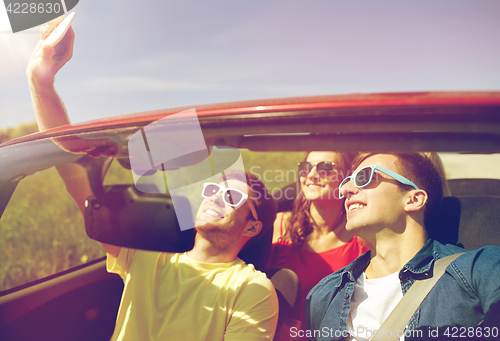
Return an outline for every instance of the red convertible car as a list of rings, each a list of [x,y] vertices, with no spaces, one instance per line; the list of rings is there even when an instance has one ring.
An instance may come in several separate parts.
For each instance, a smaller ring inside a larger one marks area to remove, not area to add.
[[[136,113],[68,126],[26,136],[0,145],[0,340],[109,340],[112,333],[123,287],[122,279],[105,271],[104,253],[97,242],[90,238],[141,248],[189,247],[189,232],[170,227],[163,230],[144,232],[145,226],[154,227],[165,221],[176,221],[171,199],[167,194],[146,190],[152,184],[142,183],[142,191],[137,190],[140,181],[133,170],[134,161],[129,142],[132,136],[153,122],[191,107]],[[439,152],[445,169],[451,194],[443,200],[443,213],[447,217],[439,238],[448,243],[461,244],[469,250],[489,244],[500,245],[500,92],[432,92],[424,93],[361,94],[274,99],[195,106],[205,144],[224,153],[226,149],[239,152],[246,170],[254,173],[265,182],[282,211],[294,197],[296,163],[310,150],[343,151]],[[91,212],[84,220],[57,173],[54,166],[69,163],[78,164],[86,168],[97,202],[89,201]],[[283,313],[294,303],[296,293],[280,286],[277,280],[274,285],[281,294],[280,308]],[[77,147],[93,145],[93,158]],[[170,167],[169,172],[182,175],[183,168]],[[115,223],[105,225],[111,215],[117,213]],[[111,148],[113,157],[98,156]],[[60,140],[76,148],[61,148]],[[155,235],[165,239],[158,245]],[[110,204],[120,201],[118,209]],[[161,176],[163,170],[154,170]]]

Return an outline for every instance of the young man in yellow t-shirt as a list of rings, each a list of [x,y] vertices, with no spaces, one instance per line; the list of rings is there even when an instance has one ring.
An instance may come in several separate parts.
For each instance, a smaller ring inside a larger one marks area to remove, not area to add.
[[[118,253],[108,254],[107,266],[109,271],[119,274],[124,281],[125,287],[117,319],[117,327],[112,340],[249,340],[272,340],[277,321],[278,303],[272,284],[265,275],[237,257],[239,252],[250,239],[262,235],[263,223],[257,219],[260,213],[266,216],[266,231],[273,225],[267,212],[272,211],[271,203],[263,201],[257,208],[249,197],[237,210],[226,204],[220,193],[203,200],[196,218],[197,231],[194,248],[186,253],[159,253],[121,248]],[[245,181],[245,174],[229,173],[225,181],[217,184],[222,192],[228,188],[250,193],[251,189]],[[252,184],[252,191],[266,190],[263,185],[257,186],[256,179],[248,179]],[[266,194],[258,191],[255,197]],[[220,219],[213,220],[214,215]]]
[[[239,259],[238,255],[243,248],[265,234],[271,227],[275,215],[272,200],[261,182],[241,174],[233,174],[217,184],[212,184],[208,192],[203,193],[204,198],[196,217],[197,232],[193,249],[183,254],[140,251],[102,243],[108,256],[107,269],[122,276],[125,285],[113,340],[273,340],[278,316],[278,300],[272,284],[263,273]],[[68,124],[69,120],[62,102],[54,89],[54,78],[59,69],[72,57],[74,34],[71,28],[63,39],[56,47],[45,46],[41,54],[37,55],[45,35],[36,47],[28,65],[27,72],[33,104],[40,131]],[[83,213],[85,200],[92,194],[84,169],[76,165],[58,166],[58,170],[66,184],[68,190]],[[247,194],[243,199],[229,204],[224,196],[228,189]],[[48,24],[42,34],[47,35],[61,21],[55,21]],[[96,151],[90,145],[88,149],[78,149],[96,157]]]

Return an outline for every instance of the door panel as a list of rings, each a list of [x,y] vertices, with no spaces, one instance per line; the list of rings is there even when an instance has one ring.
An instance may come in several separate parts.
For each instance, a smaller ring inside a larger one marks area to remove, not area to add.
[[[68,271],[62,275],[0,297],[0,340],[109,340],[113,332],[117,313],[123,289],[123,282],[119,276],[107,273],[105,266],[105,259],[91,265]]]

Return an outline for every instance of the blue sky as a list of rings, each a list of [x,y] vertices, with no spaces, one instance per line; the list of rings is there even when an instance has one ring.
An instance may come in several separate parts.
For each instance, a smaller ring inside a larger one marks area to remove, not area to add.
[[[74,10],[77,14],[73,25],[76,35],[74,57],[61,71],[56,80],[56,88],[66,104],[72,123],[110,116],[170,107],[251,99],[330,94],[421,91],[500,90],[500,0],[421,0],[417,1],[321,0],[298,1],[286,0],[221,1],[217,0],[193,1],[117,0],[95,1],[81,0]],[[28,59],[39,38],[37,28],[15,34],[11,33],[4,7],[0,5],[0,129],[34,120],[25,73]]]

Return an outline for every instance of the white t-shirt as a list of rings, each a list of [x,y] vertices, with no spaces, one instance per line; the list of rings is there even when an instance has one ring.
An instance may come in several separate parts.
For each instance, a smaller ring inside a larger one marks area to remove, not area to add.
[[[351,300],[351,310],[349,316],[348,326],[354,339],[361,341],[367,341],[371,339],[380,328],[382,324],[403,297],[398,271],[386,277],[373,279],[367,279],[364,271],[354,285],[354,291]]]

